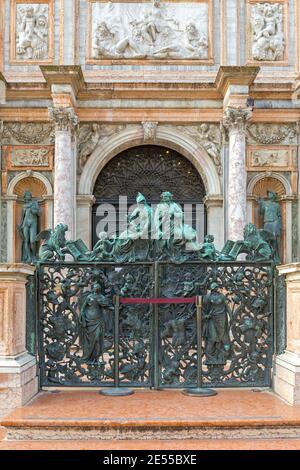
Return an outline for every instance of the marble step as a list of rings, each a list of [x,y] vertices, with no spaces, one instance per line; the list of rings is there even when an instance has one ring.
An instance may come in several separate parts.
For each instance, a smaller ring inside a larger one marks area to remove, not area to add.
[[[223,440],[300,439],[300,407],[290,407],[268,391],[256,392],[249,390],[220,390],[215,397],[204,398],[188,397],[177,391],[137,391],[134,395],[127,397],[104,397],[93,391],[78,390],[55,393],[42,393],[27,406],[16,410],[3,420],[1,424],[6,429],[6,440],[11,441],[66,441],[70,440],[113,441],[126,441],[130,440],[143,441]]]

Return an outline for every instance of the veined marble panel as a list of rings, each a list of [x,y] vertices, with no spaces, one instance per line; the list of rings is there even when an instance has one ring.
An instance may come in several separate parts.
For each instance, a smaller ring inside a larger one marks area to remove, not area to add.
[[[210,59],[210,2],[206,1],[180,2],[163,2],[156,0],[149,2],[130,1],[126,2],[105,2],[92,0],[90,4],[89,25],[89,45],[88,58],[92,61],[107,59],[150,59],[154,60],[179,59],[206,60]]]

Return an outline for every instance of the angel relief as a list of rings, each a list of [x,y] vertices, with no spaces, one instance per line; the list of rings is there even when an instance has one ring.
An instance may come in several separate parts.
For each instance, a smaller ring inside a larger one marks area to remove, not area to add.
[[[111,58],[147,58],[158,59],[171,58],[208,59],[209,44],[208,39],[208,5],[204,3],[163,3],[158,0],[153,0],[153,4],[137,3],[93,3],[92,10],[92,48],[91,55],[92,59]]]
[[[48,26],[49,14],[49,5],[44,3],[35,4],[19,3],[16,7],[16,59],[21,60],[45,60],[49,58],[49,30]]]

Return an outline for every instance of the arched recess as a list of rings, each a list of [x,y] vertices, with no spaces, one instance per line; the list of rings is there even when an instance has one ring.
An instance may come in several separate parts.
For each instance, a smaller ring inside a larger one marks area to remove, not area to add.
[[[250,182],[248,186],[248,194],[252,200],[251,211],[251,219],[255,225],[262,229],[263,225],[263,220],[258,207],[257,197],[266,198],[269,190],[277,193],[281,209],[282,219],[282,237],[280,249],[281,263],[290,262],[292,259],[292,189],[290,183],[284,176],[279,173],[272,173],[270,174],[264,174],[256,175]]]
[[[53,211],[53,192],[51,184],[46,177],[36,172],[23,172],[14,177],[9,184],[7,190],[8,214],[8,230],[7,245],[8,261],[11,262],[21,262],[21,250],[22,242],[17,232],[16,227],[20,222],[22,211],[24,191],[30,191],[35,199],[38,201],[41,209],[41,214],[39,224],[39,230],[43,230],[52,227]]]
[[[82,172],[78,185],[77,210],[77,236],[81,238],[91,247],[91,231],[87,231],[86,226],[91,227],[91,202],[93,199],[93,189],[98,176],[110,160],[125,150],[145,144],[142,127],[134,127],[132,128],[127,128],[103,142],[99,144],[93,153],[89,158]],[[208,201],[212,199],[217,202],[208,206],[207,223],[209,232],[211,227],[216,225],[223,228],[223,207],[221,181],[216,168],[211,158],[207,153],[200,145],[187,135],[177,130],[175,126],[158,126],[155,141],[148,143],[168,148],[177,152],[190,161],[198,172],[203,182]],[[216,235],[216,246],[221,247],[223,243],[223,230],[220,230]],[[86,216],[89,210],[89,218]]]
[[[205,187],[201,177],[191,162],[177,152],[165,147],[154,145],[143,145],[125,150],[112,159],[108,163],[100,173],[96,181],[93,194],[97,200],[93,208],[93,243],[97,242],[96,229],[102,217],[97,214],[97,208],[102,209],[104,204],[113,206],[117,221],[117,225],[113,223],[112,232],[118,231],[120,221],[125,221],[127,217],[124,217],[124,203],[120,208],[120,196],[126,196],[126,204],[128,209],[136,204],[136,195],[141,192],[150,204],[159,204],[161,192],[168,191],[172,193],[176,202],[190,212],[191,220],[185,223],[192,224],[199,234],[199,240],[203,241],[206,230],[206,218],[204,202],[206,195]]]

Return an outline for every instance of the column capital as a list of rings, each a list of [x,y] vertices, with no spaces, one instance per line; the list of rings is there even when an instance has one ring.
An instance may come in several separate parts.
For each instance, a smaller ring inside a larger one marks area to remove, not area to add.
[[[57,131],[66,131],[70,132],[76,129],[79,123],[78,117],[72,107],[55,107],[53,106],[48,108],[49,117],[50,121],[54,123]]]
[[[228,107],[224,110],[223,119],[223,124],[226,129],[230,131],[234,131],[243,132],[245,131],[248,123],[252,116],[252,112],[251,108],[240,108]]]

